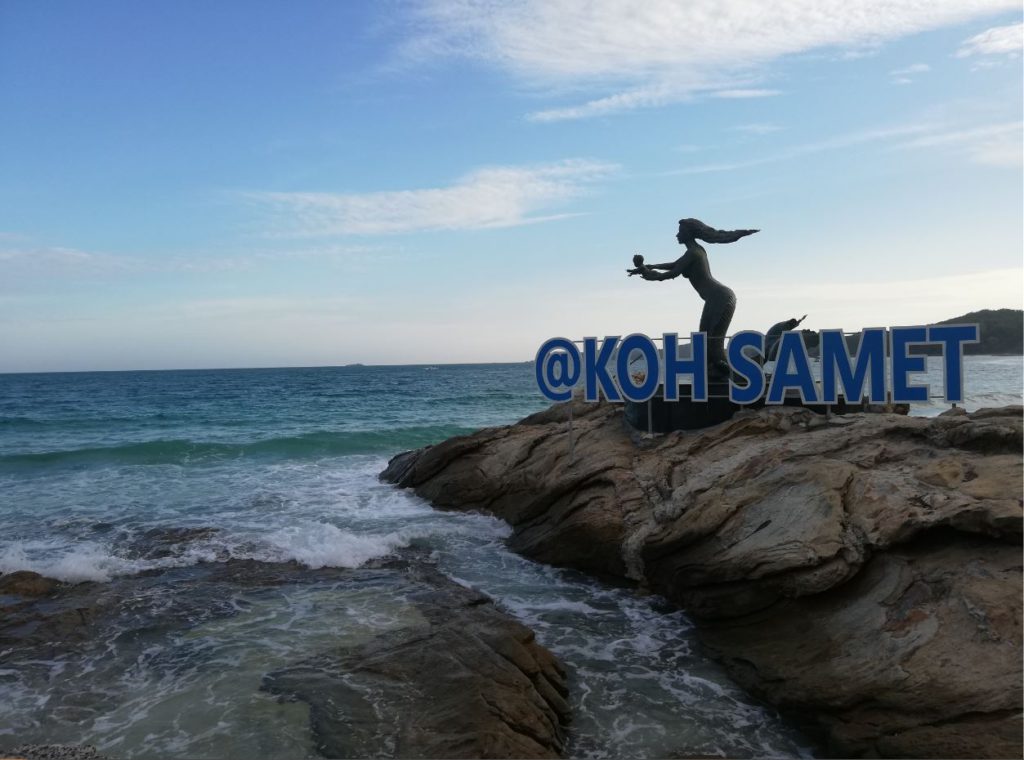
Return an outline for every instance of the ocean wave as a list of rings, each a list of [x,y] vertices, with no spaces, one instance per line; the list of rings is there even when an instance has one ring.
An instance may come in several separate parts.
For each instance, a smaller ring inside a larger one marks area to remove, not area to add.
[[[10,573],[18,571],[31,571],[50,578],[73,583],[88,581],[105,582],[116,576],[131,575],[157,568],[179,567],[216,560],[216,551],[192,547],[179,555],[156,560],[130,559],[111,552],[108,548],[93,542],[78,542],[72,546],[62,546],[53,542],[25,541],[12,543],[0,550],[0,573]]]
[[[388,556],[419,538],[430,536],[430,531],[397,531],[384,534],[358,533],[342,529],[328,522],[304,521],[257,538],[242,536],[224,537],[220,534],[190,543],[169,554],[155,558],[134,558],[123,555],[123,549],[91,541],[61,542],[55,539],[35,541],[15,541],[0,549],[0,574],[22,571],[31,571],[50,578],[73,583],[89,581],[106,582],[117,576],[133,575],[151,570],[184,567],[207,562],[223,562],[234,558],[272,563],[294,561],[311,569],[327,567],[357,568],[374,559]]]
[[[72,429],[106,427],[154,423],[166,423],[188,421],[188,417],[160,412],[145,415],[107,416],[48,416],[41,418],[26,416],[0,416],[0,429],[43,428]],[[227,423],[220,421],[222,425]]]
[[[61,466],[117,464],[146,465],[169,464],[188,465],[219,462],[247,457],[269,459],[302,459],[406,450],[434,443],[454,435],[471,432],[470,428],[451,426],[420,426],[376,431],[318,432],[246,442],[208,442],[179,439],[147,441],[110,446],[102,446],[42,452],[0,455],[0,468],[20,468],[28,466]]]
[[[34,428],[46,426],[46,422],[29,417],[23,416],[0,416],[0,428]]]
[[[312,523],[304,525],[286,527],[266,536],[269,551],[262,556],[249,558],[282,561],[294,560],[312,569],[328,567],[357,568],[370,560],[389,555],[397,549],[407,547],[413,539],[422,536],[410,531],[398,531],[382,535],[358,534],[339,528],[329,523]]]

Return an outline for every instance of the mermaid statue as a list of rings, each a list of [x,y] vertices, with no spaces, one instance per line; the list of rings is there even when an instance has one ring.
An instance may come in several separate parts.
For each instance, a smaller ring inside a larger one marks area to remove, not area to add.
[[[759,231],[751,229],[729,231],[717,230],[696,219],[680,219],[676,238],[679,244],[685,246],[685,252],[676,261],[662,264],[645,265],[643,256],[638,254],[633,257],[634,268],[627,270],[628,275],[639,275],[646,280],[667,280],[682,276],[687,279],[704,302],[698,330],[708,335],[707,353],[709,376],[720,379],[729,377],[729,366],[725,358],[724,340],[736,307],[736,297],[731,289],[713,278],[711,274],[706,250],[697,241],[709,243],[730,243]]]

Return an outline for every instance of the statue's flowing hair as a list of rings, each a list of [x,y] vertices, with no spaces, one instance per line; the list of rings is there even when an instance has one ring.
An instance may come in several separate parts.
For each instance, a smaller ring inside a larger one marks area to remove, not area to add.
[[[697,219],[689,218],[679,220],[680,230],[690,236],[708,243],[730,243],[759,231],[760,230],[749,229],[728,231],[715,229]]]

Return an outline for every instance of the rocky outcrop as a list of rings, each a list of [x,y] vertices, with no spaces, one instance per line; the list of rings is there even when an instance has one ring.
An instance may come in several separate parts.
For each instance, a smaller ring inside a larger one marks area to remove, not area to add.
[[[715,428],[648,439],[625,426],[619,408],[573,402],[534,415],[513,426],[488,429],[394,458],[382,478],[413,489],[439,507],[482,511],[502,517],[514,527],[511,547],[537,560],[631,580],[665,595],[691,612],[707,647],[747,689],[823,731],[830,752],[841,755],[1017,757],[1021,754],[1021,659],[1022,409],[1010,407],[967,414],[957,409],[931,420],[884,413],[825,417],[797,407],[744,412]]]
[[[41,741],[58,725],[65,736],[98,724],[111,709],[109,673],[131,672],[146,651],[159,651],[171,669],[179,656],[191,667],[223,668],[223,660],[200,666],[193,644],[208,630],[229,632],[232,619],[244,627],[250,600],[240,599],[248,589],[264,593],[303,586],[329,596],[363,595],[401,601],[401,615],[390,621],[396,604],[382,606],[383,627],[366,630],[339,615],[336,635],[322,638],[330,644],[267,672],[253,685],[285,702],[301,702],[309,705],[310,746],[326,757],[437,757],[456,758],[557,757],[563,752],[568,714],[566,673],[554,655],[535,641],[533,633],[496,607],[490,598],[456,583],[416,558],[379,560],[359,569],[324,568],[312,570],[295,563],[268,563],[238,559],[116,578],[107,583],[67,584],[24,571],[0,576],[0,659],[6,669],[42,683],[47,709],[35,722]],[[96,757],[90,746],[20,745],[12,753],[23,757]],[[176,545],[190,537],[173,531],[146,539]],[[29,737],[0,737],[0,756]],[[49,677],[48,662],[60,660],[60,679]],[[102,659],[104,677],[94,665]]]
[[[564,747],[563,725],[569,718],[565,672],[552,654],[536,643],[532,632],[497,610],[486,595],[454,584],[438,574],[428,574],[422,587],[411,591],[409,599],[423,614],[422,624],[381,635],[362,646],[335,651],[267,675],[264,689],[308,703],[318,752],[329,758],[380,756],[384,747],[388,756],[454,758],[559,757]]]

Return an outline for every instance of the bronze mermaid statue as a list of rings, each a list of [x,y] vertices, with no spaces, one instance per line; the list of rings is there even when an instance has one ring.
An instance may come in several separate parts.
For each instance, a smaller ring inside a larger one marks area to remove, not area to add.
[[[680,219],[676,240],[686,248],[684,254],[674,262],[646,265],[642,256],[638,254],[633,257],[634,268],[627,270],[628,275],[639,275],[646,280],[667,280],[682,276],[687,279],[704,302],[698,330],[708,335],[707,356],[709,376],[726,379],[729,375],[729,366],[725,358],[724,340],[736,307],[736,297],[731,289],[715,279],[711,274],[706,250],[697,241],[709,243],[730,243],[757,232],[752,229],[728,231],[717,230],[696,219]]]

